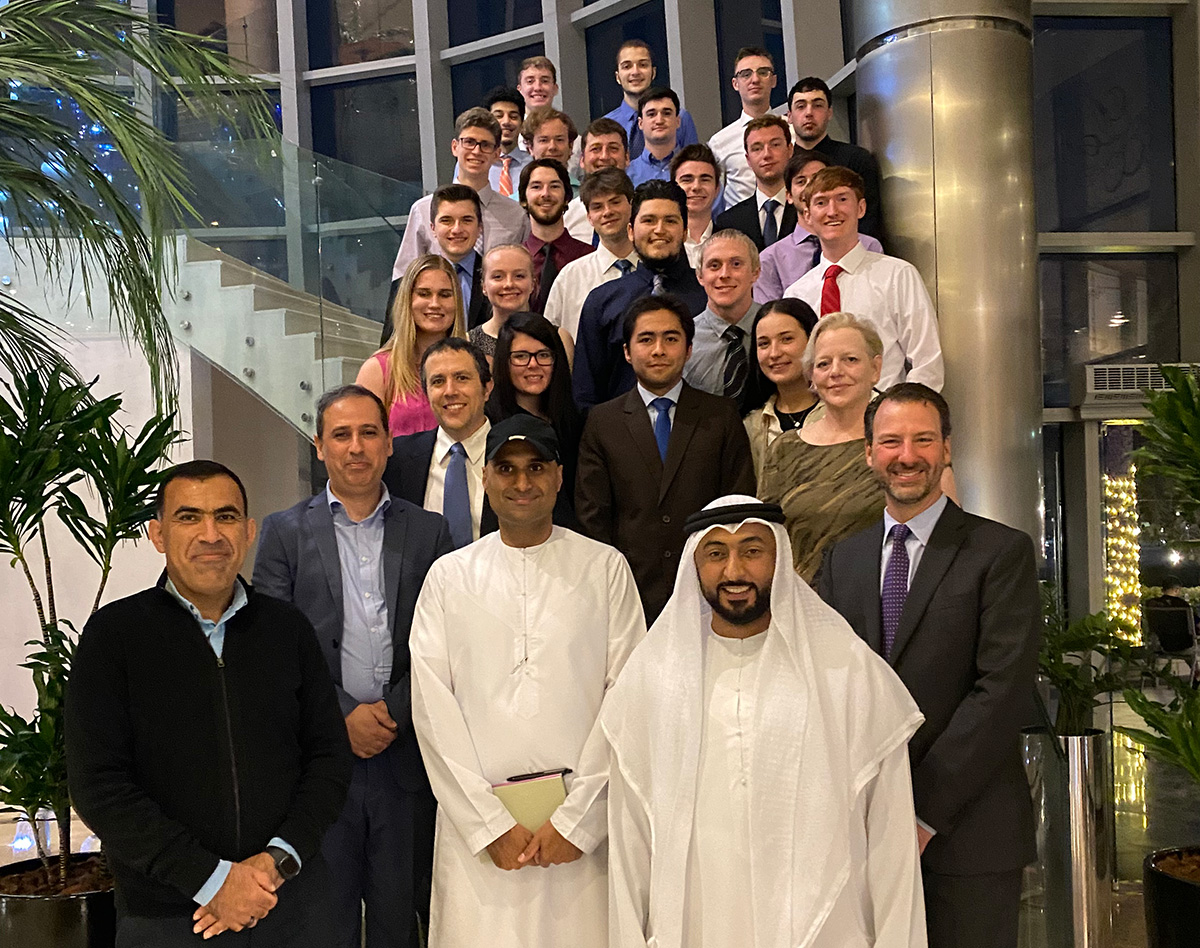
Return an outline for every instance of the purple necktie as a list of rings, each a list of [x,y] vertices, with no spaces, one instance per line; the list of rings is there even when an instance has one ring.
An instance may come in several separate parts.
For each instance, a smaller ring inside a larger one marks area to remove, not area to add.
[[[884,577],[881,596],[883,639],[883,657],[890,658],[905,601],[908,592],[909,560],[906,541],[911,532],[905,524],[896,524],[890,532],[892,549]]]

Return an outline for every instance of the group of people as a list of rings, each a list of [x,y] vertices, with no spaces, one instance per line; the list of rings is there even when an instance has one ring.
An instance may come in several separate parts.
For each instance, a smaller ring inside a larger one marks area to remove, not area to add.
[[[1032,806],[1018,747],[1031,697],[1041,619],[1031,538],[957,506],[936,317],[916,269],[880,251],[878,170],[867,152],[826,138],[830,91],[816,78],[793,86],[786,120],[768,111],[775,66],[765,49],[741,49],[731,72],[745,112],[703,146],[673,91],[656,87],[648,46],[629,40],[616,57],[623,104],[584,130],[574,171],[575,123],[549,105],[558,90],[553,65],[541,56],[523,63],[517,90],[499,89],[456,121],[456,180],[414,204],[398,259],[383,345],[350,384],[321,395],[313,441],[328,478],[321,492],[263,520],[250,584],[238,574],[257,532],[239,476],[215,461],[187,461],[166,473],[148,535],[167,563],[156,587],[100,609],[80,637],[66,708],[73,802],[108,851],[120,898],[119,947],[170,948],[210,937],[257,946],[518,946],[1015,948],[1022,867],[1034,858]]]

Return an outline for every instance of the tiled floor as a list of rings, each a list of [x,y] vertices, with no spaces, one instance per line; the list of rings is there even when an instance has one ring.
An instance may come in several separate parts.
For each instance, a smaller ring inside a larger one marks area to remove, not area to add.
[[[1113,771],[1116,883],[1113,899],[1113,948],[1146,948],[1141,888],[1142,860],[1152,850],[1200,843],[1200,788],[1183,772],[1145,757],[1137,744],[1118,734],[1113,746]],[[1027,869],[1020,948],[1071,948],[1070,933],[1047,916],[1042,893],[1040,865]],[[1123,702],[1116,703],[1111,711],[1114,725],[1141,726],[1141,722]]]

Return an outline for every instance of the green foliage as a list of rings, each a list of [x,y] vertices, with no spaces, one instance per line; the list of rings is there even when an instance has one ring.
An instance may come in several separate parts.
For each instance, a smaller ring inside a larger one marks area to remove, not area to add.
[[[1053,591],[1043,587],[1044,632],[1039,657],[1039,668],[1058,692],[1059,702],[1053,728],[1058,736],[1080,736],[1093,727],[1094,709],[1139,680],[1146,672],[1147,663],[1154,664],[1151,651],[1130,641],[1137,631],[1100,611],[1069,624]]]
[[[132,436],[115,421],[122,402],[117,395],[95,401],[88,385],[76,382],[69,373],[52,368],[42,375],[33,371],[4,386],[0,399],[0,553],[8,554],[24,573],[38,614],[42,637],[28,643],[32,650],[23,666],[31,672],[37,695],[36,709],[28,721],[11,709],[0,708],[0,806],[22,812],[36,829],[42,809],[53,811],[59,830],[59,879],[65,881],[66,856],[70,853],[70,808],[63,727],[63,700],[77,636],[71,623],[57,615],[52,565],[46,530],[48,520],[57,515],[83,550],[101,569],[92,611],[97,608],[112,567],[113,554],[121,542],[136,539],[152,512],[151,501],[162,479],[161,463],[179,435],[172,415],[154,417]],[[93,514],[79,491],[85,487],[99,511]],[[36,564],[43,577],[40,584],[33,573]]]
[[[1124,692],[1125,700],[1146,724],[1149,730],[1118,726],[1118,731],[1143,745],[1148,756],[1181,768],[1200,784],[1200,692],[1182,679],[1176,679],[1173,699],[1166,703],[1155,701],[1138,690],[1130,689]]]
[[[1193,519],[1200,515],[1200,384],[1190,370],[1162,364],[1159,369],[1172,388],[1166,391],[1146,391],[1146,405],[1152,416],[1141,429],[1145,444],[1132,454],[1140,473],[1162,476],[1171,484],[1175,501],[1183,515]]]
[[[147,355],[154,389],[162,404],[169,404],[174,394],[174,348],[160,303],[174,270],[174,229],[194,216],[189,197],[194,191],[175,145],[140,112],[138,104],[152,102],[164,91],[184,90],[180,107],[255,135],[275,136],[268,100],[259,83],[203,39],[155,24],[123,3],[106,0],[13,0],[0,8],[0,75],[27,86],[47,88],[78,103],[85,115],[103,123],[116,151],[138,178],[140,207],[130,205],[71,127],[17,99],[0,98],[0,180],[4,181],[6,226],[4,236],[16,254],[27,253],[44,267],[52,281],[77,272],[90,309],[95,286],[106,287],[110,319]],[[0,363],[15,377],[48,365],[72,373],[55,344],[59,335],[29,309],[0,294]]]

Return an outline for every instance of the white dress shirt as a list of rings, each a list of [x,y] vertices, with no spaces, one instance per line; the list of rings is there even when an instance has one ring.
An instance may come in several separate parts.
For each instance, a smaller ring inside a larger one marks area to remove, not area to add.
[[[635,269],[641,259],[633,249],[625,258],[619,258],[601,242],[595,251],[565,265],[559,272],[551,288],[544,310],[545,318],[558,328],[566,330],[574,341],[577,335],[581,309],[589,293],[598,286],[622,276],[617,264],[618,259],[628,260]]]
[[[784,211],[787,204],[787,191],[781,188],[778,192],[772,195],[766,195],[760,190],[756,190],[755,194],[758,204],[758,214],[760,228],[765,235],[766,229],[766,218],[767,212],[764,205],[767,200],[773,200],[777,202],[773,212],[775,219],[777,236],[782,230],[782,223]]]
[[[466,462],[468,493],[470,499],[473,541],[479,538],[484,496],[482,477],[485,460],[486,439],[491,424],[485,419],[480,428],[462,441],[467,456]],[[446,475],[450,459],[450,450],[455,441],[439,426],[432,454],[423,506],[427,511],[444,514],[444,495]]]
[[[921,382],[938,391],[943,388],[944,372],[936,314],[920,273],[909,263],[899,258],[869,251],[859,242],[836,263],[845,270],[837,278],[842,310],[871,321],[883,342],[883,361],[881,377],[877,387],[881,391],[900,381]],[[825,271],[834,264],[823,255],[819,263],[784,291],[784,297],[804,300],[819,314]]]
[[[708,225],[698,240],[693,241],[689,235],[685,237],[684,249],[688,257],[690,265],[695,269],[699,268],[701,260],[702,250],[703,245],[712,235],[714,230],[714,226],[711,220]]]
[[[489,186],[477,191],[482,205],[482,231],[475,248],[477,252],[483,253],[495,246],[506,244],[521,244],[530,234],[529,217],[519,204],[501,195]],[[414,202],[410,209],[400,248],[395,261],[392,276],[393,280],[401,279],[409,265],[422,254],[441,252],[431,229],[431,207],[432,195],[426,195]]]
[[[587,210],[577,194],[568,204],[564,214],[563,221],[565,227],[570,236],[584,243],[592,243],[595,232],[588,218]]]

